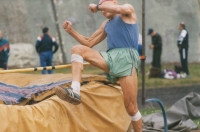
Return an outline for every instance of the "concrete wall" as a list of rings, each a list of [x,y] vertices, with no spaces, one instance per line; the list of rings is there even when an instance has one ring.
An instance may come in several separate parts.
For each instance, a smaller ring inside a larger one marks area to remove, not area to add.
[[[200,0],[146,0],[146,33],[149,27],[156,29],[155,30],[162,36],[163,40],[163,47],[162,62],[179,62],[179,58],[178,51],[176,44],[177,38],[179,32],[178,28],[178,24],[182,21],[186,22],[186,27],[188,31],[190,36],[189,41],[190,46],[189,53],[189,62],[200,62]],[[42,34],[41,28],[47,25],[50,29],[50,34],[57,38],[57,33],[54,21],[52,9],[50,0],[0,0],[0,28],[3,32],[5,37],[9,39],[10,43],[14,44],[17,43],[31,43],[34,47],[37,36]],[[89,3],[97,3],[97,0],[57,0],[57,5],[60,28],[64,20],[67,19],[72,21],[74,29],[84,35],[89,37],[100,25],[105,19],[100,12],[93,14],[89,12],[88,7]],[[61,29],[62,38],[63,38],[64,48],[67,58],[69,64],[70,62],[70,51],[71,47],[77,44],[77,41],[68,35],[65,31]],[[140,28],[140,33],[142,29],[142,10],[141,8],[142,4],[142,0],[119,0],[119,4],[129,3],[133,5],[137,14]],[[152,51],[147,47],[151,42],[151,38],[148,36],[146,36],[146,45],[147,63],[150,63],[152,60]],[[98,45],[93,48],[99,50],[107,50],[106,41],[104,41]],[[60,62],[61,51],[58,51],[54,56],[54,63],[57,64]],[[35,52],[34,56],[36,59],[36,66],[39,66],[39,62],[37,54]]]
[[[39,57],[37,54],[38,57],[36,57],[36,54],[35,49],[32,44],[26,43],[16,43],[14,44],[10,44],[10,54],[9,58],[10,58],[8,62],[9,66],[16,66],[16,65],[20,68],[26,67],[35,66],[37,61],[36,62],[36,58],[40,58]]]
[[[148,0],[146,6],[147,6],[146,15],[146,28],[150,27],[154,28],[157,32],[161,34],[163,39],[163,51],[162,60],[165,62],[170,62],[179,61],[179,55],[177,51],[177,47],[176,45],[178,34],[179,34],[178,25],[181,21],[184,21],[186,25],[186,29],[188,30],[189,34],[189,47],[190,45],[189,52],[189,62],[199,62],[200,60],[200,40],[199,42],[200,36],[200,1],[196,0]],[[150,41],[150,38],[147,38],[146,42],[147,46]],[[147,55],[151,57],[149,49],[147,50]]]

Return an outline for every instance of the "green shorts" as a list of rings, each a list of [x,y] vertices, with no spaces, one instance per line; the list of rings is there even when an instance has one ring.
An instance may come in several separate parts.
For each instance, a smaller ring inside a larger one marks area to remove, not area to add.
[[[139,57],[138,51],[136,49],[132,48],[118,48],[110,50],[107,52],[100,52],[100,53],[105,60],[109,68],[109,74],[107,74],[107,78],[110,82],[114,83],[114,82],[118,81],[119,77],[129,76],[132,75],[133,71],[133,68],[136,68],[136,71],[138,71]]]

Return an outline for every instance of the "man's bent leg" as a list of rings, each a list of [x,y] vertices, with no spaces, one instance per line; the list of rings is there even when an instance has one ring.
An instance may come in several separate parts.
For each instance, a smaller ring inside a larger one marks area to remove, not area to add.
[[[80,90],[80,77],[82,73],[83,67],[82,69],[83,65],[83,57],[78,54],[72,52],[71,58],[72,66],[72,74],[76,74],[74,75],[76,76],[73,76],[71,87],[66,89],[66,88],[57,87],[55,92],[57,96],[63,100],[64,100],[75,105],[77,105],[81,103]],[[75,77],[75,80],[74,78]]]
[[[93,65],[105,71],[106,72],[108,72],[108,68],[105,61],[98,51],[96,51],[88,47],[80,45],[76,45],[78,46],[74,46],[71,51],[72,73],[72,83],[71,88],[65,89],[58,87],[56,89],[56,94],[62,99],[76,105],[77,103],[78,105],[81,101],[80,96],[80,85],[81,77],[83,69],[83,59],[87,61]]]
[[[142,132],[142,118],[140,113],[138,109],[137,102],[137,91],[138,93],[137,85],[138,81],[137,83],[137,74],[135,69],[134,68],[133,74],[130,76],[122,77],[118,80],[120,81],[120,86],[121,86],[124,97],[124,102],[127,113],[129,114],[131,119],[134,131],[135,132]]]

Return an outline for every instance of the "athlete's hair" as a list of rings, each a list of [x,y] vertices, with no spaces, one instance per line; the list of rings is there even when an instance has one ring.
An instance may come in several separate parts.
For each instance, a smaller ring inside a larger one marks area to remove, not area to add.
[[[184,30],[185,29],[186,29],[185,23],[183,22],[181,22],[180,24]]]
[[[49,31],[48,27],[44,27],[42,30],[42,31],[44,34],[48,32]]]

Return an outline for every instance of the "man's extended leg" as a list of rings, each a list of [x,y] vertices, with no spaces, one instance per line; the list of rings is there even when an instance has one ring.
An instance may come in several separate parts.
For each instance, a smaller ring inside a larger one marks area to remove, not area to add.
[[[72,83],[71,88],[65,89],[58,87],[56,88],[56,92],[57,96],[64,100],[76,105],[80,103],[81,102],[80,95],[80,84],[83,67],[83,60],[85,60],[89,62],[91,64],[99,68],[108,73],[109,71],[109,70],[106,63],[104,59],[100,54],[99,52],[92,49],[88,47],[81,45],[76,45],[78,46],[74,46],[71,51],[72,73]]]
[[[131,119],[134,131],[135,132],[142,132],[142,118],[140,113],[138,109],[137,102],[137,91],[138,93],[137,85],[138,81],[137,83],[137,74],[135,68],[133,71],[133,74],[130,76],[123,77],[119,79],[121,88],[122,88],[122,90],[124,97],[124,102],[127,113],[129,114]]]

